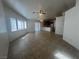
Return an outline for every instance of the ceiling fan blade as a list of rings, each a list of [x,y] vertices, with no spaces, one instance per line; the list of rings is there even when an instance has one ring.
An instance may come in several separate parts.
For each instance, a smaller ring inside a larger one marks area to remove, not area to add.
[[[44,11],[42,14],[46,14]]]
[[[35,13],[40,13],[38,12],[32,12]]]
[[[34,11],[33,13],[35,13]]]

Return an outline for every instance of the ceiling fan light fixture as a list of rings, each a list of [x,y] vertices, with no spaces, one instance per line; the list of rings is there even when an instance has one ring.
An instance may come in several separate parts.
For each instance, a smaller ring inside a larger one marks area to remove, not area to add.
[[[38,14],[41,16],[44,14],[40,13]]]
[[[46,11],[42,10],[38,11],[40,12],[33,12],[34,15],[36,13],[40,15],[46,14]]]

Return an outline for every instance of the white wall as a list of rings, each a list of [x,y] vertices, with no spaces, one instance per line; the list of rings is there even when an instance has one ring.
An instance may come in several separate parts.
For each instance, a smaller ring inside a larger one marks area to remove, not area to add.
[[[79,0],[76,0],[76,5],[79,5]]]
[[[61,17],[56,17],[55,26],[55,33],[59,35],[63,35],[64,25],[64,16],[59,16]]]
[[[79,4],[76,5],[76,6],[65,13],[65,18],[64,31],[63,39],[72,45],[76,48],[79,49]]]
[[[0,0],[0,59],[6,59],[7,58],[8,50],[9,42],[8,38],[8,34],[6,26],[5,15],[4,13],[2,1]]]
[[[6,18],[7,26],[9,34],[9,40],[10,42],[23,35],[27,33],[27,29],[23,30],[21,30],[13,32],[10,31],[10,25],[8,25],[8,22],[10,18],[15,18],[21,20],[28,20],[26,19],[15,11],[7,6],[8,5],[4,4],[4,8],[6,16]]]
[[[9,41],[11,42],[16,39],[27,33],[27,30],[19,30],[21,31],[17,31],[9,33]]]

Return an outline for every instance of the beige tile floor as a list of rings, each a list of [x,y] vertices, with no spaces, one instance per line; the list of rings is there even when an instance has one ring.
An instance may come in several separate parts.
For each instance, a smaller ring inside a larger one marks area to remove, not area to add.
[[[46,32],[37,32],[35,33],[30,33],[19,39],[18,39],[15,41],[11,43],[10,42],[9,54],[8,59],[79,59],[79,51],[77,50],[73,47],[64,41],[62,40],[64,39],[60,39],[57,37],[56,36],[54,33]]]

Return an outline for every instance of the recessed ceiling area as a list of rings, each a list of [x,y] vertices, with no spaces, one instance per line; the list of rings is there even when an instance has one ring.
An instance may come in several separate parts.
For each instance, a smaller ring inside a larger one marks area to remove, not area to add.
[[[10,4],[11,9],[12,8],[25,17],[29,19],[39,20],[40,19],[38,14],[33,14],[34,11],[45,10],[47,13],[41,17],[44,19],[51,18],[51,19],[55,17],[61,13],[67,10],[75,5],[75,0],[5,0],[5,1],[9,6]]]

